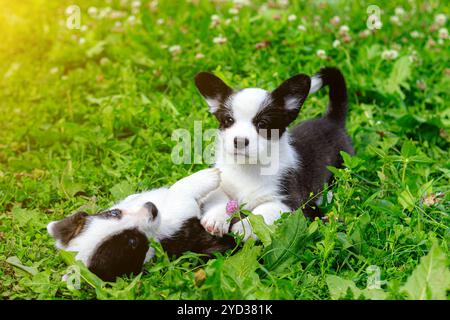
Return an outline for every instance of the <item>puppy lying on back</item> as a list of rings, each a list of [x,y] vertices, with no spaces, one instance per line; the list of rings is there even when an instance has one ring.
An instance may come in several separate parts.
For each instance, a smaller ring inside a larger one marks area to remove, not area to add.
[[[169,188],[163,188],[132,195],[105,211],[92,215],[82,212],[77,213],[62,220],[50,222],[47,227],[49,234],[55,238],[57,247],[64,250],[77,252],[76,259],[82,261],[91,271],[105,281],[114,281],[118,276],[141,273],[143,264],[153,257],[154,250],[149,247],[149,237],[159,241],[166,252],[170,255],[180,255],[187,251],[203,254],[210,256],[215,252],[223,252],[236,246],[234,238],[228,236],[221,238],[210,235],[202,226],[199,221],[201,214],[201,199],[220,186],[220,170],[215,168],[202,170],[178,181]]]

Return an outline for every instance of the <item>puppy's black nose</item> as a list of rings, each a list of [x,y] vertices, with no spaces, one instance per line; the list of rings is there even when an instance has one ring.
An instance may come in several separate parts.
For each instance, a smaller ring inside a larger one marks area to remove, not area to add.
[[[234,147],[235,149],[239,149],[244,148],[248,146],[249,142],[248,138],[236,137],[234,139]]]

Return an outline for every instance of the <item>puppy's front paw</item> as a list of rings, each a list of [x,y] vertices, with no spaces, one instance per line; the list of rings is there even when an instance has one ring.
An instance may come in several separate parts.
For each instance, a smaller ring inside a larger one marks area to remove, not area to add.
[[[230,222],[227,220],[231,217],[227,215],[225,211],[225,207],[221,208],[216,207],[206,212],[202,218],[201,218],[200,222],[207,232],[213,235],[222,237],[223,235],[228,233]]]
[[[205,169],[198,172],[190,176],[190,187],[198,199],[204,197],[209,193],[213,191],[219,187],[221,181],[220,170],[217,168],[211,168],[209,169]]]
[[[251,225],[247,217],[235,223],[231,228],[231,232],[235,233],[235,234],[243,236],[243,241],[247,241],[249,238],[253,238],[254,240],[258,240],[258,237],[253,233]]]

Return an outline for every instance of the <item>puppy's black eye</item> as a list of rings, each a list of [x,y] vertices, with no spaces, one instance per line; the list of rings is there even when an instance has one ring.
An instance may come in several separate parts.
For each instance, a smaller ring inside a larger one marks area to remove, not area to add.
[[[257,125],[258,127],[258,129],[268,129],[269,124],[267,120],[262,119],[262,120],[259,121]]]
[[[116,218],[120,218],[122,214],[121,215],[121,211],[117,209],[115,209],[107,211],[104,213],[106,217]]]
[[[228,117],[225,117],[224,122],[225,126],[230,126],[234,123],[234,119],[230,116],[226,116]]]

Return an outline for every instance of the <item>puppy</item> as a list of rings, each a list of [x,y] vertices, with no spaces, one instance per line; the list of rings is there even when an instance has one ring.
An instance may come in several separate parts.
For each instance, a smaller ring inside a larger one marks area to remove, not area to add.
[[[119,276],[140,273],[143,265],[153,256],[154,250],[150,248],[148,239],[152,238],[160,242],[164,250],[170,255],[180,255],[186,251],[190,251],[210,256],[215,252],[223,252],[236,246],[235,239],[229,236],[222,238],[215,237],[206,232],[199,222],[201,199],[214,190],[218,188],[220,181],[220,172],[217,168],[202,170],[178,181],[169,188],[163,188],[132,195],[105,211],[92,215],[80,212],[59,221],[50,222],[47,227],[48,232],[56,241],[56,246],[61,249],[77,252],[76,259],[81,261],[95,274],[105,281],[113,281]]]
[[[195,84],[207,103],[210,111],[219,121],[219,135],[217,140],[215,167],[220,168],[223,177],[220,188],[209,195],[205,203],[204,214],[200,222],[209,233],[221,236],[229,231],[230,223],[225,211],[226,204],[230,199],[237,200],[246,209],[263,216],[266,223],[271,224],[280,217],[280,213],[293,211],[306,204],[312,194],[318,194],[333,175],[325,167],[330,166],[340,167],[342,163],[340,151],[354,154],[350,137],[346,134],[345,123],[348,106],[346,84],[343,76],[337,68],[326,67],[311,78],[304,74],[299,74],[285,81],[272,92],[257,88],[234,90],[213,74],[202,72],[196,75]],[[306,121],[289,130],[288,126],[295,120],[308,94],[315,92],[324,86],[329,86],[329,103],[327,111],[323,117]],[[247,219],[232,226],[231,231],[244,235],[244,240],[251,236],[255,238]],[[320,214],[307,204],[303,209],[307,215],[314,216]]]

